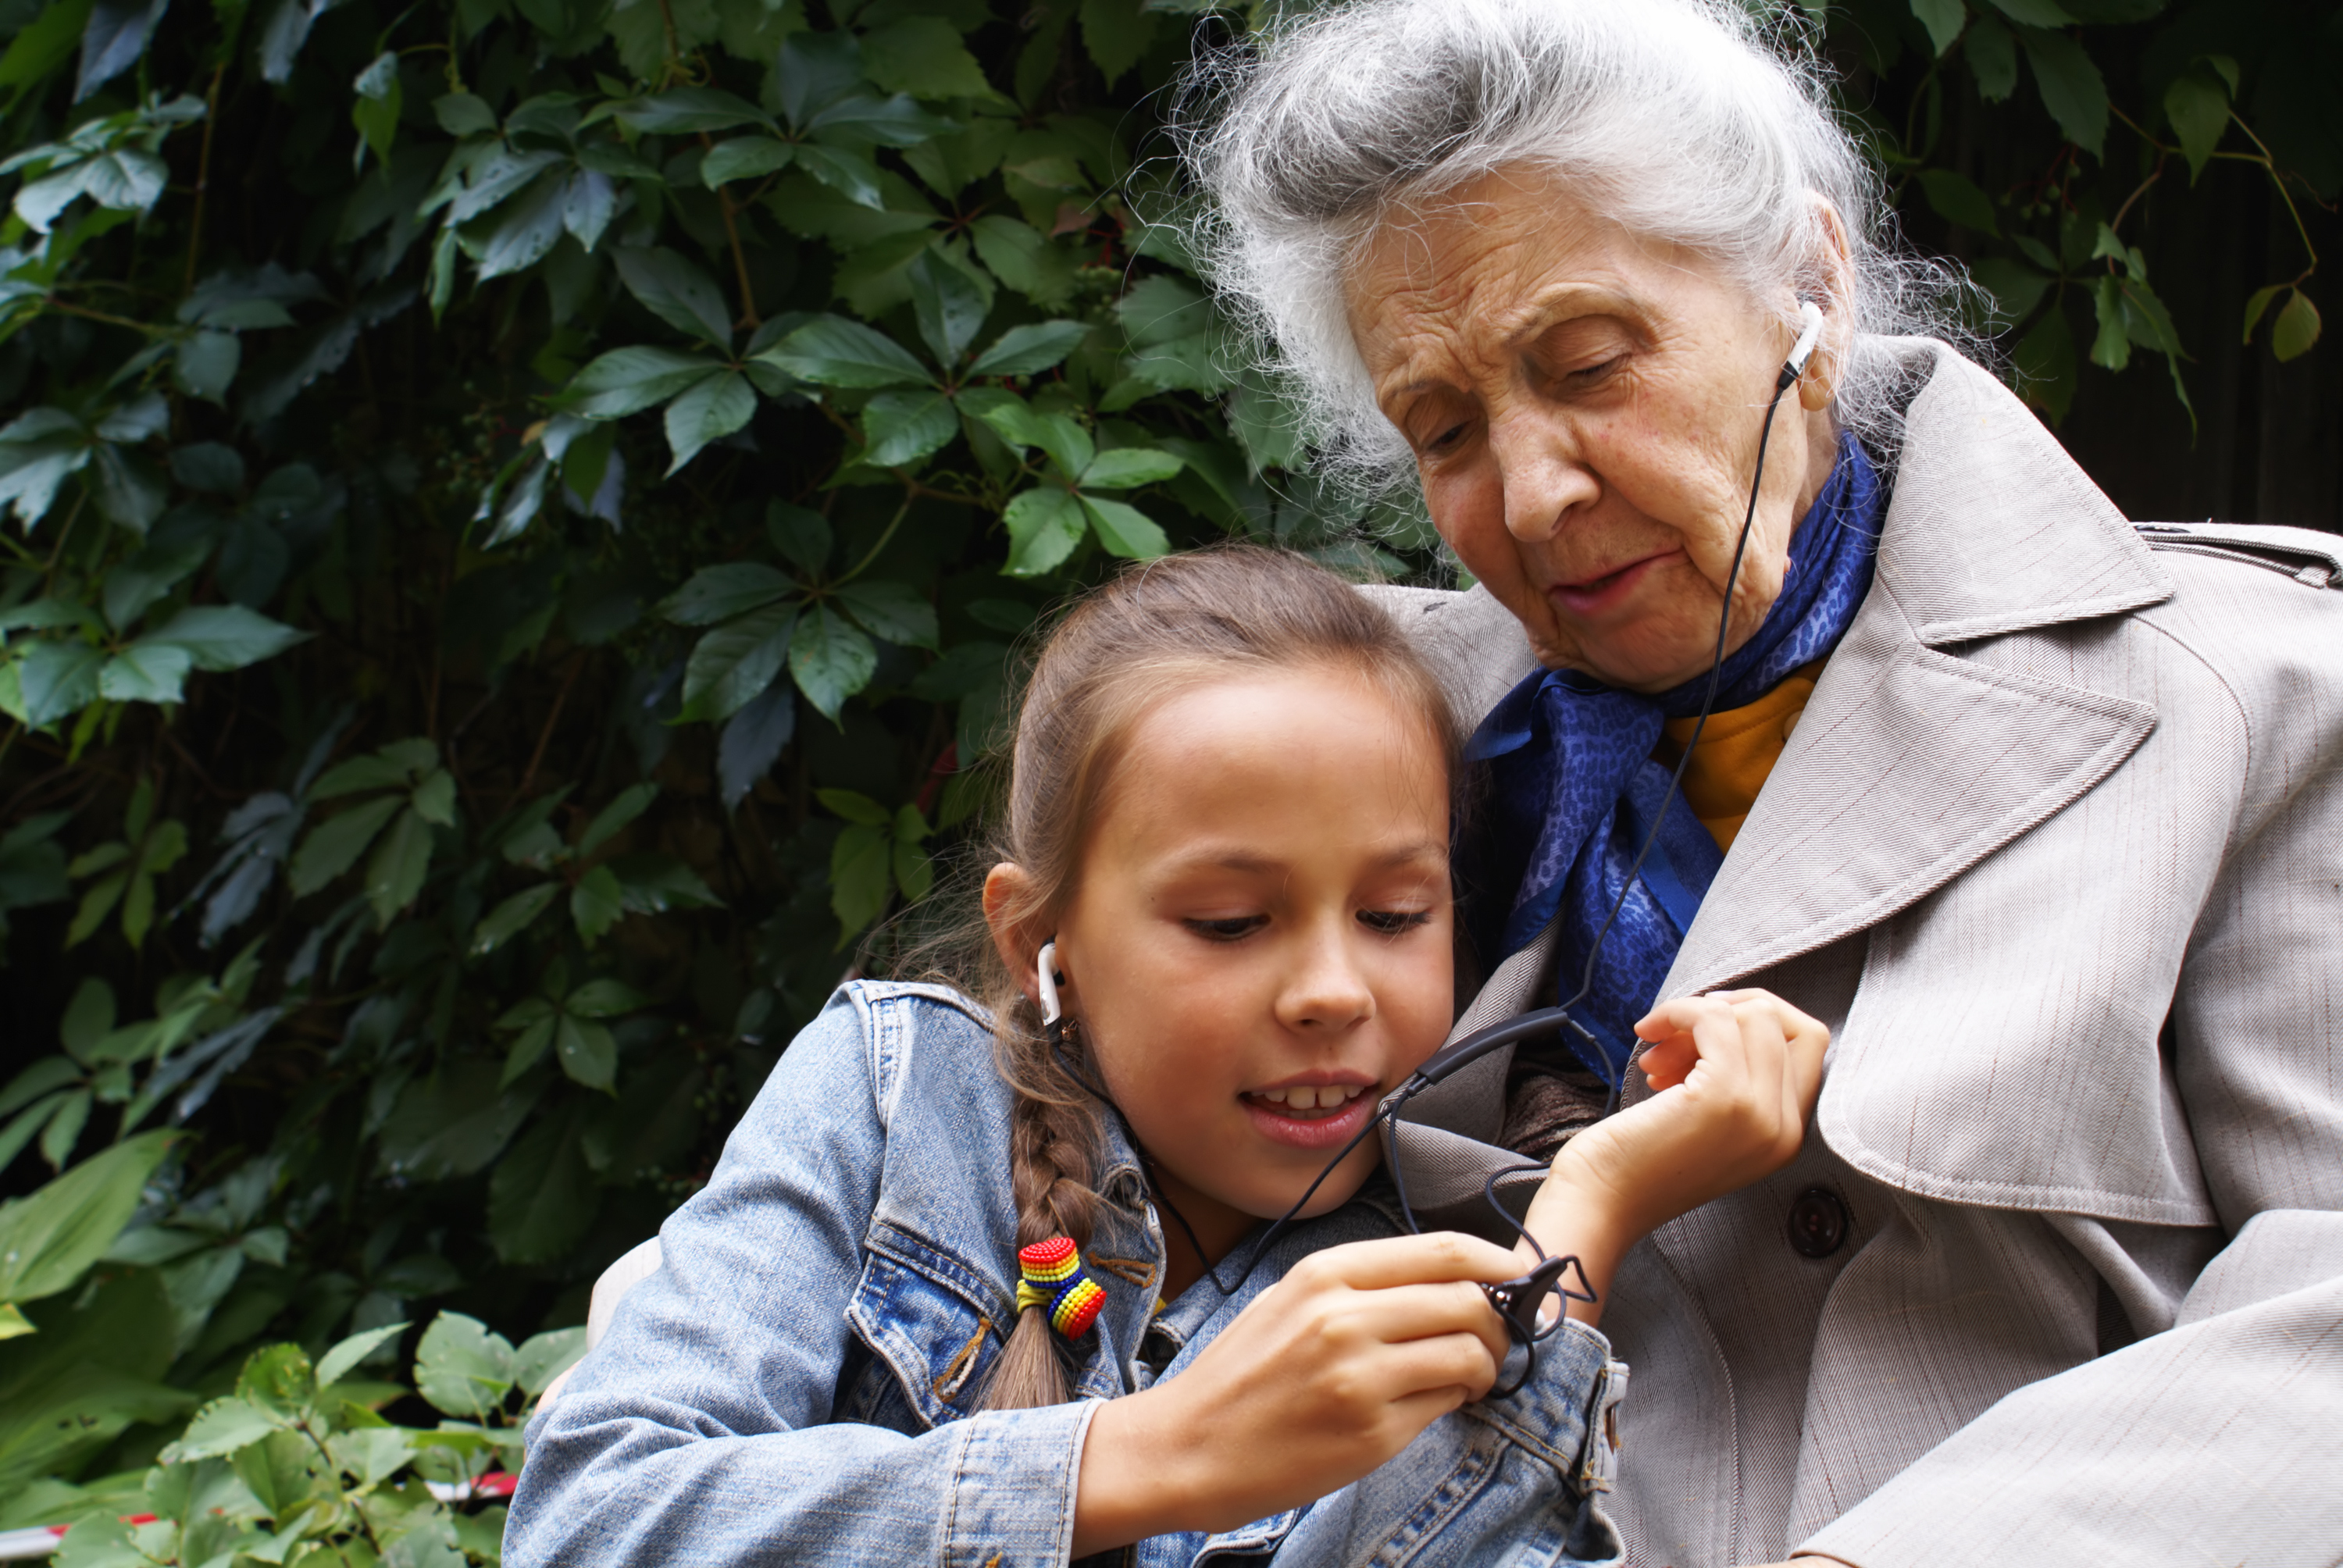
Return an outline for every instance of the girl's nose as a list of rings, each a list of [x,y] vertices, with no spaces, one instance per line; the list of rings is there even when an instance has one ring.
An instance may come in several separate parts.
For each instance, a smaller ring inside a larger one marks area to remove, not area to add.
[[[1289,1028],[1332,1031],[1349,1029],[1374,1016],[1375,998],[1364,972],[1341,935],[1330,932],[1310,941],[1297,956],[1300,961],[1280,993],[1276,1010],[1280,1021]]]

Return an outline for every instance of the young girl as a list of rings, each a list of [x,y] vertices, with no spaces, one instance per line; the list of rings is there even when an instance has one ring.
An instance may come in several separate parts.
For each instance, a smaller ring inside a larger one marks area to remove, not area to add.
[[[1378,608],[1297,557],[1229,549],[1135,567],[1073,609],[1043,649],[1022,703],[982,939],[951,984],[850,983],[785,1053],[704,1189],[662,1229],[662,1269],[627,1295],[608,1334],[534,1424],[503,1550],[512,1568],[548,1563],[930,1563],[1023,1568],[1136,1544],[1135,1563],[1184,1565],[1223,1552],[1300,1563],[1360,1561],[1399,1541],[1418,1563],[1474,1563],[1525,1543],[1537,1561],[1602,1561],[1617,1551],[1606,1525],[1568,1533],[1600,1448],[1587,1418],[1615,1380],[1593,1303],[1576,1302],[1518,1391],[1483,1398],[1524,1365],[1479,1285],[1521,1275],[1534,1255],[1460,1234],[1408,1235],[1370,1137],[1258,1260],[1261,1222],[1282,1215],[1443,1039],[1453,1017],[1449,857],[1457,739],[1438,685]],[[1796,1151],[1820,1070],[1820,1026],[1758,992],[1663,1007],[1643,1027],[1655,1096],[1565,1144],[1526,1219],[1547,1252],[1576,1254],[1600,1298],[1623,1252],[1651,1226],[1777,1168]]]

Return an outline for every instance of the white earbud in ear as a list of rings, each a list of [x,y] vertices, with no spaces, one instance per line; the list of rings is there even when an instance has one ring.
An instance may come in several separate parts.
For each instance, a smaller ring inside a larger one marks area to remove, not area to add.
[[[1824,323],[1823,312],[1813,300],[1802,300],[1800,306],[1801,333],[1785,367],[1791,381],[1802,375],[1819,340]]]
[[[1062,1015],[1056,980],[1055,944],[1053,940],[1041,947],[1038,958],[1038,979],[1042,1020],[1045,1025],[1057,1022]]]

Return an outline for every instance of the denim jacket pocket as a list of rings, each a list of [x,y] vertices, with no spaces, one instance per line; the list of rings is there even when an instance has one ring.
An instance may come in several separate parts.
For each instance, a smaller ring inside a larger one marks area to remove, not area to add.
[[[1001,1347],[1003,1331],[991,1284],[963,1263],[919,1239],[890,1226],[880,1226],[866,1239],[866,1264],[847,1311],[848,1322],[870,1351],[892,1369],[916,1414],[930,1428],[970,1414]]]

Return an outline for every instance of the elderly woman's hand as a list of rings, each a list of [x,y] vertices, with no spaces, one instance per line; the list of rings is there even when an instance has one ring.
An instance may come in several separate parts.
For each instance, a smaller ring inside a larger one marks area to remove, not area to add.
[[[1548,1252],[1578,1254],[1599,1299],[1607,1293],[1610,1278],[1629,1246],[1659,1224],[1772,1173],[1797,1156],[1817,1093],[1830,1031],[1818,1021],[1765,990],[1745,990],[1684,998],[1658,1006],[1635,1027],[1648,1045],[1639,1060],[1654,1096],[1575,1135],[1558,1154],[1523,1222]],[[1571,1314],[1591,1322],[1599,1320],[1598,1302],[1571,1302]]]

